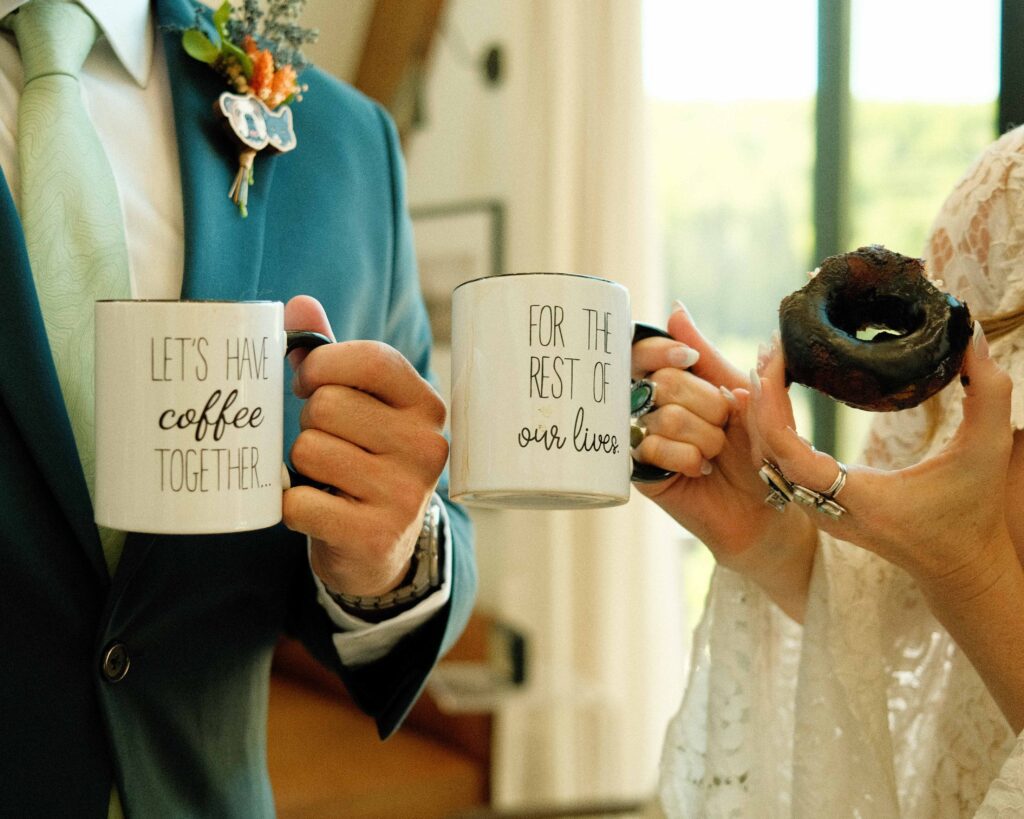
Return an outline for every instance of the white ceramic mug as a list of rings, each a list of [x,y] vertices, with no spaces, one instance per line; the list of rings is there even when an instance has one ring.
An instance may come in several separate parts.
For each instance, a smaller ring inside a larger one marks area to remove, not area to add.
[[[101,301],[96,304],[96,448],[95,521],[110,528],[138,532],[189,534],[254,530],[278,524],[282,517],[283,377],[285,352],[297,346],[312,347],[328,340],[314,333],[285,333],[281,302],[172,301]]]
[[[451,496],[456,500],[478,506],[557,509],[588,508],[619,505],[628,501],[632,471],[629,442],[630,420],[630,357],[633,334],[628,290],[615,282],[588,276],[560,273],[522,273],[483,278],[464,283],[454,290],[452,319]]]

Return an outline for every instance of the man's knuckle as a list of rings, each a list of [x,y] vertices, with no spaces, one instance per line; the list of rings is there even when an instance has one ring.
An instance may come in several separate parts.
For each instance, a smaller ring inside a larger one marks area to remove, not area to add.
[[[299,469],[312,463],[320,448],[318,441],[318,431],[311,429],[304,429],[297,435],[291,449],[291,458],[294,465]]]
[[[447,419],[447,407],[443,399],[429,383],[424,381],[426,389],[422,404],[428,419],[439,428],[443,428]]]
[[[426,465],[432,471],[440,472],[446,463],[449,455],[449,441],[439,432],[422,436],[422,454]]]
[[[333,391],[328,386],[322,386],[313,392],[307,400],[304,410],[305,420],[310,427],[322,428],[331,417],[335,414],[336,398]]]

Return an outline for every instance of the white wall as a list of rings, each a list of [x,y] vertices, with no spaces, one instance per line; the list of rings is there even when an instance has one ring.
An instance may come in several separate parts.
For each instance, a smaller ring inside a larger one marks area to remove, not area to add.
[[[374,0],[309,0],[299,22],[304,26],[319,30],[320,36],[318,41],[304,49],[307,56],[314,64],[335,76],[350,82],[354,79],[370,19]]]

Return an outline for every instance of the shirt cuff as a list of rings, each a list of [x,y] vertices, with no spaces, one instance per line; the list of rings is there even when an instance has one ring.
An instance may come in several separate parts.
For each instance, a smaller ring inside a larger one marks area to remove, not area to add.
[[[440,505],[439,548],[443,567],[441,587],[412,607],[394,617],[378,623],[371,623],[347,612],[332,599],[319,577],[311,570],[317,590],[317,599],[339,631],[332,638],[342,663],[347,666],[365,665],[383,657],[405,636],[424,624],[449,601],[451,590],[451,550],[448,545],[450,528],[447,510],[442,501]]]

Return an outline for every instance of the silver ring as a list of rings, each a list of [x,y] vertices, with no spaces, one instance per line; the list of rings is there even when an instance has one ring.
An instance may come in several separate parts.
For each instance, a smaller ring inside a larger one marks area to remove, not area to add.
[[[760,477],[769,487],[769,492],[763,502],[778,511],[784,511],[786,504],[794,499],[794,486],[783,474],[777,466],[767,459],[763,459],[763,464],[758,473]]]
[[[781,512],[785,511],[785,507],[789,501],[781,492],[771,487],[768,494],[764,499],[764,503],[772,507],[777,511]]]
[[[837,460],[839,473],[829,488],[822,492],[817,492],[802,485],[790,482],[791,499],[802,505],[815,508],[819,512],[836,521],[848,511],[835,500],[835,496],[842,490],[845,485],[847,477],[847,467]],[[779,469],[772,465],[778,475],[783,476]]]
[[[817,507],[818,511],[826,515],[832,519],[837,520],[848,511],[843,506],[832,500],[825,498]]]
[[[799,484],[794,484],[793,488],[794,494],[794,500],[802,505],[810,507],[817,507],[823,500],[822,495]]]
[[[836,461],[839,470],[838,474],[832,485],[828,489],[821,493],[823,497],[831,500],[835,498],[844,487],[847,479],[847,468],[842,462]]]

